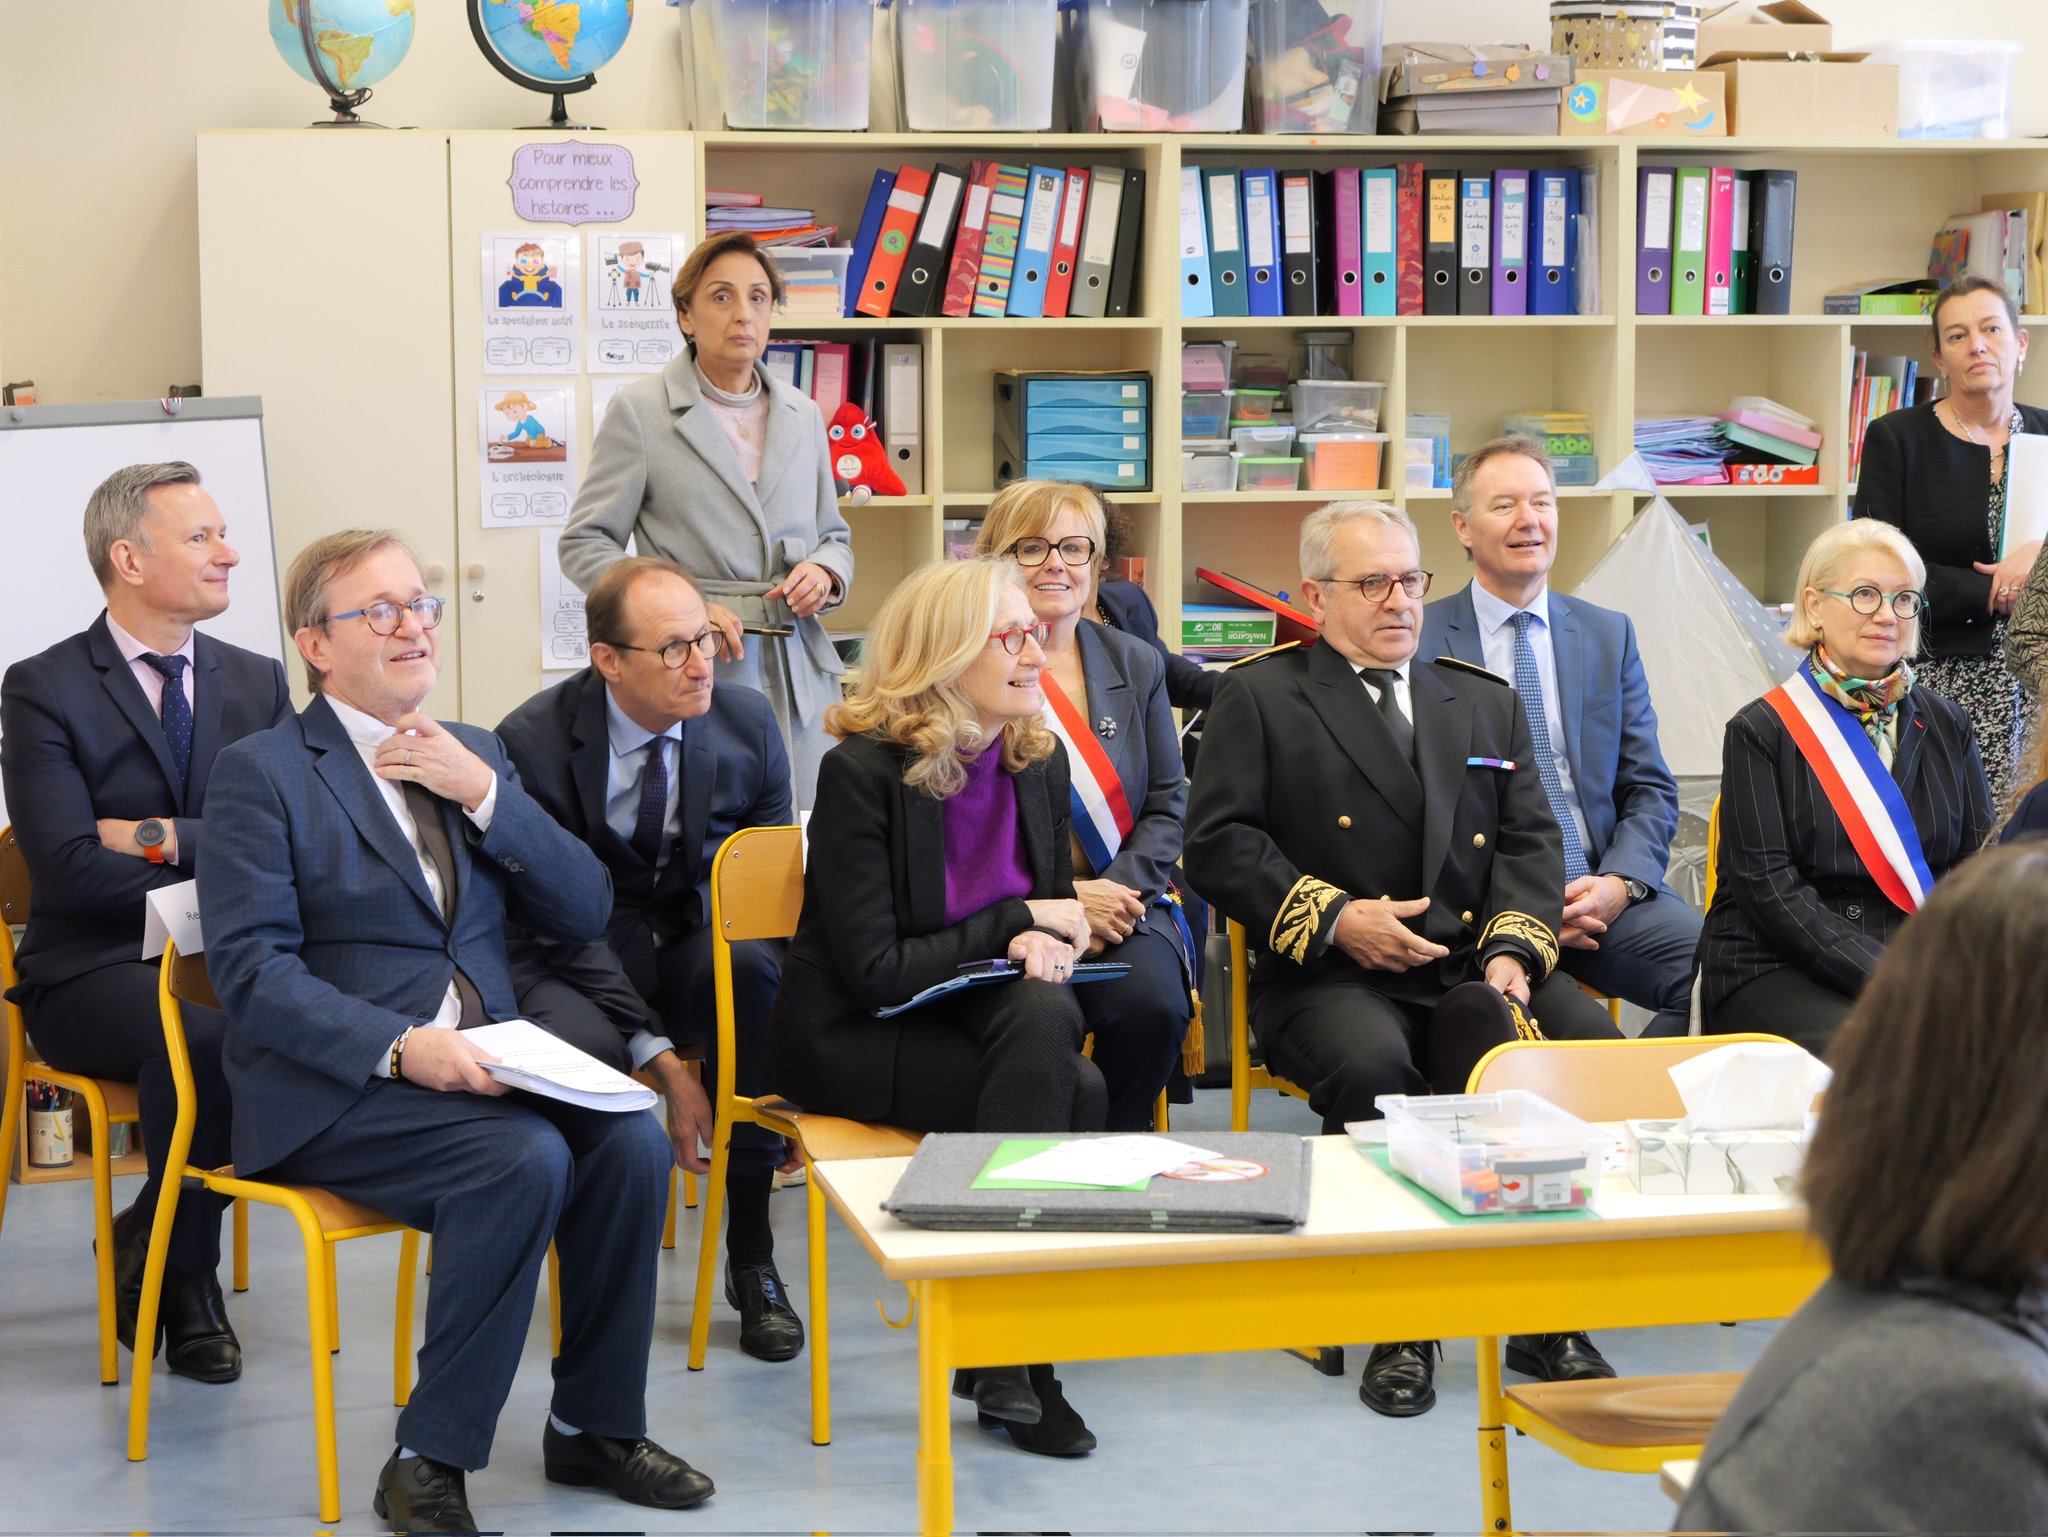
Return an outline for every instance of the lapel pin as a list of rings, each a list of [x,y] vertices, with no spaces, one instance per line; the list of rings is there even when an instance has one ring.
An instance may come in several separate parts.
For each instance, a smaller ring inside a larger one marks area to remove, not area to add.
[[[1114,717],[1106,715],[1098,720],[1096,728],[1099,735],[1105,738],[1113,739],[1117,733],[1117,726]]]

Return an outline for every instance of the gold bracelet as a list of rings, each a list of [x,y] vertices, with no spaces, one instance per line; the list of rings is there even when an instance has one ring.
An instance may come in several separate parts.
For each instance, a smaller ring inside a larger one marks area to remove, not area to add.
[[[402,1056],[407,1040],[415,1027],[409,1025],[394,1041],[389,1064],[391,1078],[395,1080],[402,1078]]]

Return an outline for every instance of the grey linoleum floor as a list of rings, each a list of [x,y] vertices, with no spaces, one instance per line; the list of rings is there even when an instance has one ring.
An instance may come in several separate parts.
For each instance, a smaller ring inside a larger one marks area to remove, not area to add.
[[[281,1214],[252,1212],[252,1289],[228,1302],[248,1360],[239,1384],[207,1387],[157,1372],[149,1461],[124,1460],[127,1390],[96,1382],[88,1182],[11,1188],[0,1238],[0,1532],[373,1532],[372,1483],[391,1447],[390,1336],[396,1236],[346,1242],[340,1250],[344,1348],[335,1360],[343,1511],[338,1529],[318,1524],[299,1244]],[[1372,1415],[1355,1396],[1364,1347],[1349,1350],[1345,1378],[1325,1378],[1287,1354],[1186,1356],[1081,1365],[1060,1373],[1102,1446],[1076,1463],[1032,1457],[974,1426],[970,1406],[955,1402],[956,1523],[962,1532],[1199,1533],[1478,1532],[1473,1347],[1453,1341],[1431,1414],[1403,1422]],[[676,1251],[664,1254],[650,1390],[650,1434],[716,1478],[718,1494],[695,1512],[657,1513],[544,1481],[538,1443],[548,1396],[548,1328],[539,1306],[489,1468],[470,1477],[470,1501],[484,1527],[512,1532],[879,1533],[916,1530],[914,1334],[886,1328],[875,1304],[900,1317],[905,1299],[836,1223],[832,1229],[834,1444],[809,1445],[806,1358],[770,1366],[738,1352],[736,1315],[718,1299],[706,1371],[685,1370],[697,1217],[686,1212]],[[1654,1478],[1585,1471],[1520,1438],[1510,1448],[1515,1515],[1523,1531],[1661,1531],[1672,1516]],[[1608,1333],[1597,1343],[1627,1373],[1746,1369],[1773,1325]],[[783,1272],[806,1316],[802,1192],[778,1194],[773,1215]],[[1254,1102],[1255,1126],[1312,1132],[1315,1124],[1301,1104],[1264,1095]],[[1227,1127],[1227,1095],[1205,1090],[1174,1121],[1177,1133]]]

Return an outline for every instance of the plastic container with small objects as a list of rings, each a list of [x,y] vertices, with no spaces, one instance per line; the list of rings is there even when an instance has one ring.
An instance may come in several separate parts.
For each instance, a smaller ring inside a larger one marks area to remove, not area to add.
[[[1292,456],[1259,456],[1245,455],[1238,459],[1238,489],[1242,491],[1291,491],[1299,488],[1302,459]]]
[[[1276,412],[1281,409],[1285,391],[1280,389],[1257,389],[1240,387],[1234,393],[1232,417],[1234,423],[1264,423],[1272,420]]]
[[[1292,425],[1268,423],[1242,423],[1234,421],[1231,425],[1230,438],[1232,448],[1241,454],[1256,456],[1286,456],[1293,452],[1296,434]]]
[[[2004,139],[2010,137],[2010,113],[2015,62],[2024,45],[2017,41],[1901,40],[1885,43],[1872,50],[1866,62],[1898,66],[1900,94],[1897,136],[1901,139]]]
[[[1293,384],[1294,400],[1293,420],[1298,429],[1304,431],[1349,431],[1376,432],[1380,424],[1380,408],[1385,386],[1382,382],[1299,379]]]
[[[1382,0],[1253,0],[1250,11],[1251,117],[1253,131],[1266,134],[1353,133],[1369,134],[1374,131],[1382,51]]]
[[[1233,392],[1229,390],[1216,391],[1187,391],[1183,393],[1182,439],[1213,439],[1223,436],[1233,409]]]
[[[1237,457],[1227,439],[1184,440],[1182,447],[1182,487],[1185,492],[1226,492],[1235,489]]]
[[[1052,126],[1058,0],[892,0],[904,123],[912,131],[1046,131]]]
[[[1074,33],[1079,114],[1087,131],[1162,132],[1238,132],[1243,126],[1249,0],[1077,0]]]
[[[1527,1215],[1544,1211],[1597,1210],[1602,1168],[1615,1139],[1536,1095],[1519,1089],[1484,1094],[1419,1096],[1380,1095],[1373,1101],[1386,1120],[1385,1136],[1392,1168],[1462,1215]]]
[[[1305,466],[1305,485],[1310,490],[1377,490],[1382,488],[1382,466],[1388,435],[1376,433],[1332,432],[1302,432],[1297,437]]]
[[[692,0],[708,7],[713,57],[698,61],[700,95],[710,83],[727,127],[838,131],[864,130],[869,126],[870,60],[873,17],[869,0]]]

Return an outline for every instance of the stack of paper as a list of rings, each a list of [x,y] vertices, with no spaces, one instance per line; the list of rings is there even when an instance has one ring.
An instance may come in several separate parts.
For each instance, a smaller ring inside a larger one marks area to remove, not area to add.
[[[467,1039],[500,1060],[484,1065],[490,1076],[515,1088],[595,1110],[625,1112],[647,1109],[657,1102],[658,1094],[590,1055],[552,1035],[529,1020],[517,1019],[472,1028],[465,1032]]]
[[[1634,427],[1634,448],[1659,484],[1725,484],[1729,478],[1724,464],[1732,449],[1720,431],[1721,421],[1711,416],[1637,418]]]
[[[1756,456],[1800,466],[1812,466],[1816,461],[1821,440],[1816,421],[1765,396],[1736,396],[1722,414],[1720,432],[1736,448],[1735,459],[1745,463],[1757,462]]]
[[[815,222],[813,209],[763,206],[757,194],[719,193],[707,195],[706,230],[709,236],[740,229],[750,233],[761,245],[828,245],[837,233],[837,226],[820,226]],[[713,197],[728,198],[753,197],[752,205],[738,205],[713,201]]]

